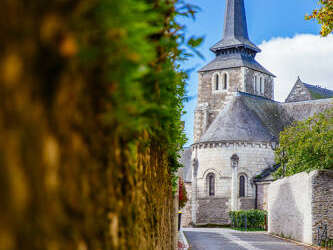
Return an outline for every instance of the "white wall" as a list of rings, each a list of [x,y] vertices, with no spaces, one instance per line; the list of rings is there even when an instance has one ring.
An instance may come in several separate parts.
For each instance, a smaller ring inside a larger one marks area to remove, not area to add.
[[[268,190],[268,231],[275,234],[282,235],[305,243],[312,244],[312,180],[313,172],[309,174],[304,172],[279,180],[278,180],[269,185]]]

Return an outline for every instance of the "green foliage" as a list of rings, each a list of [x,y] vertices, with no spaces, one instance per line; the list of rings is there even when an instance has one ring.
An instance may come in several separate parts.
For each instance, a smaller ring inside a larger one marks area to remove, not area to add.
[[[4,205],[0,207],[0,246],[5,250],[46,249],[62,250],[81,249],[108,250],[149,249],[172,249],[174,221],[172,185],[178,167],[178,153],[186,140],[180,119],[183,111],[184,89],[187,74],[181,71],[177,62],[184,59],[201,42],[185,38],[183,26],[176,19],[180,16],[194,17],[197,8],[181,0],[75,0],[71,1],[53,0],[24,1],[20,0],[3,0],[1,4],[1,17],[0,32],[7,35],[0,39],[0,119],[0,196]]]
[[[326,36],[333,32],[333,1],[331,0],[321,0],[318,2],[320,6],[319,9],[314,9],[311,15],[306,15],[305,18],[306,20],[317,19],[318,22],[321,26],[321,32],[320,32],[322,36]]]
[[[247,221],[247,228],[251,230],[252,229],[260,229],[264,230],[265,228],[265,218],[267,215],[267,211],[261,210],[255,210],[253,209],[251,210],[230,211],[229,214],[230,217],[232,222],[232,226],[235,228],[244,228],[245,226],[245,217]]]
[[[187,193],[185,185],[183,180],[180,176],[179,179],[179,209],[181,209],[185,206],[188,201]]]
[[[313,170],[328,169],[333,169],[333,108],[330,109],[322,113],[317,114],[305,121],[298,122],[292,126],[284,130],[280,135],[280,144],[275,153],[275,159],[276,163],[280,163],[281,167],[273,174],[276,179],[284,176],[288,176],[305,171],[309,172]]]

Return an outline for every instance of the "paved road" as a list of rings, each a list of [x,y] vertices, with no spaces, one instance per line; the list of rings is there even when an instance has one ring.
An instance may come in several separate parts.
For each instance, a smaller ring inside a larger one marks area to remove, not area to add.
[[[189,242],[190,246],[192,247],[191,250],[294,250],[298,250],[313,249],[301,246],[282,240],[261,232],[241,232],[228,229],[199,229],[184,229],[184,233]]]

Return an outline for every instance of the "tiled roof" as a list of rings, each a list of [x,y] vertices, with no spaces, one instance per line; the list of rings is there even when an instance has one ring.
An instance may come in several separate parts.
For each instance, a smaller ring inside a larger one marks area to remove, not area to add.
[[[321,88],[320,86],[311,85],[306,83],[303,83],[303,84],[309,91],[313,99],[318,99],[329,98],[333,97],[333,91],[325,88]]]

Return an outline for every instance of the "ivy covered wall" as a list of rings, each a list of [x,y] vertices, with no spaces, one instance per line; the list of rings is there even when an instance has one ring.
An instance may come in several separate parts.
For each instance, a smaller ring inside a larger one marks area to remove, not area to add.
[[[47,0],[22,1],[18,0],[3,0],[0,5],[0,31],[2,35],[0,42],[0,169],[0,245],[6,249],[92,250],[107,249],[172,249],[174,215],[172,185],[173,174],[178,168],[177,153],[185,141],[180,120],[183,99],[185,74],[177,71],[176,61],[183,57],[183,52],[178,48],[183,40],[182,27],[174,20],[178,14],[192,16],[196,10],[180,1],[148,0]],[[190,39],[188,45],[194,47],[200,43],[195,39]]]

